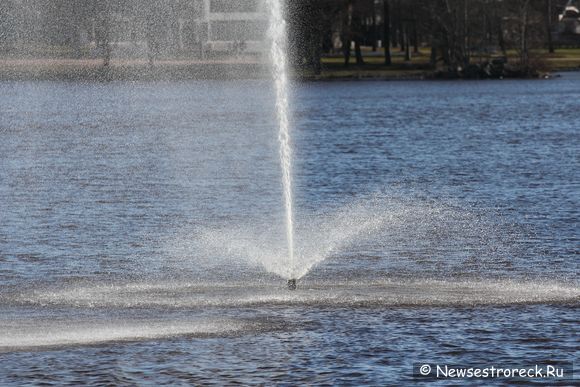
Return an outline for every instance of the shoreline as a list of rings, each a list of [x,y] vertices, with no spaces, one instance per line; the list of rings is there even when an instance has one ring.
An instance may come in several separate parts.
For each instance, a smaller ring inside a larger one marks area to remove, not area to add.
[[[104,66],[102,60],[62,59],[22,59],[16,60],[0,59],[0,81],[150,81],[211,80],[227,79],[234,80],[269,78],[270,70],[266,63],[243,61],[189,61],[185,60],[161,61],[152,67],[145,61],[129,61],[113,62],[108,66]],[[554,73],[569,72],[580,72],[580,66],[555,68],[532,77],[473,78],[450,76],[436,72],[423,66],[404,66],[396,65],[389,67],[373,64],[347,67],[336,65],[325,65],[321,74],[316,75],[309,71],[294,71],[291,77],[295,80],[301,82],[369,81],[474,80],[507,79],[542,79],[554,77]]]

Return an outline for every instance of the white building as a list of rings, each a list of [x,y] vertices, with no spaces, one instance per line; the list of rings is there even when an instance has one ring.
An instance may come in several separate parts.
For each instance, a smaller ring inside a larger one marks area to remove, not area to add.
[[[118,58],[140,58],[149,56],[160,58],[191,54],[201,58],[240,56],[242,54],[258,54],[264,51],[268,22],[265,0],[160,0],[140,9],[136,6],[114,9],[112,13],[89,17],[81,23],[71,23],[65,35],[74,37],[69,39],[81,46],[90,48],[95,56],[101,56],[105,42],[109,43],[112,56]]]
[[[576,0],[569,0],[564,9],[562,14],[559,17],[560,24],[559,27],[559,32],[564,34],[571,35],[580,35],[580,1]]]
[[[264,4],[264,0],[203,0],[203,6],[202,19],[197,22],[205,31],[199,33],[202,43],[204,53],[228,52],[233,53],[249,52],[256,53],[263,51],[264,47],[263,43],[268,26],[267,15]]]

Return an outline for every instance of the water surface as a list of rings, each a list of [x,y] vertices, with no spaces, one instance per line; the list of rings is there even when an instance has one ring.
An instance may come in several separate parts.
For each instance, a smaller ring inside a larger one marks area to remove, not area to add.
[[[300,289],[293,294],[284,288],[287,262],[276,122],[271,85],[262,81],[151,83],[3,82],[0,89],[0,385],[38,382],[103,384],[186,383],[378,383],[411,381],[413,363],[435,362],[517,365],[577,359],[578,285],[579,132],[577,123],[580,77],[572,74],[550,81],[428,82],[345,82],[301,84],[293,91],[297,265],[302,267]]]

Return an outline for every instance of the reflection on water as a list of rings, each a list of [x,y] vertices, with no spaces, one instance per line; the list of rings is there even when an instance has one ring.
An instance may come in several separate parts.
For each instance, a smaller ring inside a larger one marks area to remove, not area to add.
[[[295,124],[297,261],[303,276],[296,293],[287,292],[279,276],[286,276],[283,206],[271,85],[262,82],[112,83],[0,83],[0,350],[0,383],[22,384],[39,378],[51,381],[109,383],[240,381],[377,383],[411,377],[411,364],[426,359],[477,362],[526,359],[526,363],[554,358],[571,361],[575,352],[574,322],[578,320],[577,195],[579,139],[576,122],[579,78],[550,81],[342,83],[301,85],[296,91]]]

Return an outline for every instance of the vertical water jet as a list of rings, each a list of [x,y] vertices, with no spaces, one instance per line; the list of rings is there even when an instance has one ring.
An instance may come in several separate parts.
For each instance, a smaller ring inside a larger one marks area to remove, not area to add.
[[[280,154],[285,211],[286,234],[288,249],[288,260],[289,288],[296,288],[294,260],[294,236],[293,213],[292,180],[292,154],[290,134],[289,109],[289,88],[287,56],[287,30],[284,15],[284,0],[267,0],[270,11],[270,22],[269,35],[271,42],[271,50],[270,54],[276,95],[276,106],[279,128],[279,136]]]

